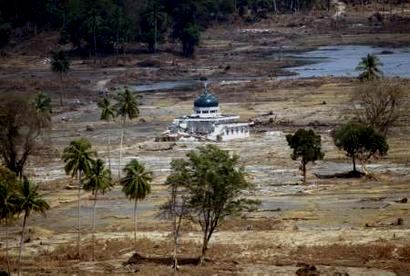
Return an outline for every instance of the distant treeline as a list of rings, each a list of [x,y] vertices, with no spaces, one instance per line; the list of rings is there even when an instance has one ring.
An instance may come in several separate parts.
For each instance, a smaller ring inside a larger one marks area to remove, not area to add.
[[[147,44],[150,51],[156,51],[158,45],[168,37],[181,42],[183,55],[188,56],[193,54],[195,46],[199,43],[200,32],[213,23],[229,20],[234,15],[238,15],[249,21],[255,21],[265,17],[270,13],[291,13],[299,11],[308,11],[314,8],[319,9],[328,9],[330,5],[330,0],[137,0],[12,0],[0,0],[0,47],[6,46],[12,34],[18,37],[23,37],[45,31],[56,30],[61,32],[61,43],[71,42],[74,48],[91,51],[95,54],[99,52],[109,53],[120,52],[127,42],[143,42]],[[369,0],[351,0],[347,1],[366,4]],[[408,0],[393,0],[396,2]]]

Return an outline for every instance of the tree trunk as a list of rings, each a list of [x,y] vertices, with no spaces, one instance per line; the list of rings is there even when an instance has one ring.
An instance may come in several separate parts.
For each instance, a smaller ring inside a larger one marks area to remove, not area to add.
[[[177,192],[174,184],[172,187],[172,204],[173,222],[173,226],[174,242],[173,261],[173,267],[175,272],[178,268],[177,252],[178,250],[178,235],[177,222],[176,203],[176,194]]]
[[[137,201],[135,198],[134,207],[134,245],[136,248],[137,240],[136,232],[137,230],[137,218],[136,220],[137,214],[136,215],[137,207]]]
[[[6,241],[6,254],[7,270],[9,276],[10,274],[10,270],[9,253],[9,247],[8,234],[9,230],[8,221],[6,217],[5,221],[6,239],[5,237]]]
[[[356,167],[356,162],[354,154],[352,158],[353,166],[353,172],[357,172]]]
[[[176,224],[176,216],[175,216],[173,228],[174,228],[174,243],[173,260],[173,265],[174,271],[178,270],[178,262],[177,258],[178,246],[178,236]]]
[[[208,243],[207,234],[205,233],[204,235],[202,248],[201,253],[200,262],[198,263],[202,264],[205,257],[206,252],[208,248]]]
[[[94,24],[93,32],[94,48],[94,64],[96,64],[97,51],[97,47],[96,36],[95,26]],[[94,22],[95,24],[97,23],[95,22]]]
[[[302,166],[303,178],[303,183],[305,186],[306,182],[306,163],[304,162],[302,162]]]
[[[61,72],[59,73],[60,77],[61,90],[60,95],[60,106],[63,106],[63,96],[64,92],[63,81],[63,73]]]
[[[272,0],[272,4],[273,10],[275,14],[277,13],[277,9],[276,0]]]
[[[123,144],[124,132],[126,119],[127,118],[123,117],[122,128],[121,134],[120,149],[119,163],[118,172],[118,176],[120,180],[121,177],[121,168],[122,154]]]
[[[156,3],[154,3],[154,53],[156,53],[157,49],[157,35],[158,29],[157,31],[158,27],[158,24],[157,20],[158,22],[157,13],[158,13],[157,8],[158,8]]]
[[[108,153],[108,159],[109,167],[110,173],[112,169],[111,160],[111,134],[109,131],[108,136],[108,149],[107,147]]]
[[[80,260],[80,249],[81,235],[81,231],[80,214],[81,205],[80,207],[81,194],[82,178],[82,173],[80,170],[79,175],[78,192],[78,228],[77,245],[77,252],[79,260]]]
[[[95,230],[96,212],[97,195],[97,191],[95,191],[94,200],[93,212],[92,223],[92,240],[93,248],[92,257],[92,261],[96,260],[95,259],[95,235],[96,231]]]
[[[23,222],[21,235],[20,244],[19,252],[18,263],[18,275],[20,275],[21,263],[21,257],[24,244],[24,235],[26,223],[27,218],[28,214],[26,209],[25,212]]]

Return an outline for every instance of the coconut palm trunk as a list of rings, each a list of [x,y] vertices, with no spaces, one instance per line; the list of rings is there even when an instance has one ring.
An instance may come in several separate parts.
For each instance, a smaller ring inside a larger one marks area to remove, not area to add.
[[[9,220],[5,219],[5,226],[6,230],[5,228],[6,235],[5,240],[6,238],[6,254],[7,270],[7,271],[10,276],[10,269],[9,252],[9,240],[8,242],[9,230],[8,221]]]
[[[126,118],[127,117],[123,116],[122,129],[121,134],[120,149],[119,164],[118,173],[118,177],[121,178],[121,167],[122,157],[123,145],[124,135],[124,131],[126,124]]]
[[[93,212],[92,223],[92,241],[93,245],[92,260],[93,262],[95,259],[95,236],[96,230],[95,232],[96,212],[97,195],[97,191],[95,191],[94,200]]]
[[[80,170],[79,174],[78,193],[78,228],[77,245],[77,252],[79,260],[80,258],[80,251],[81,233],[81,224],[80,217],[81,205],[80,203],[81,199],[81,195],[82,177],[82,173]]]
[[[24,244],[24,236],[26,223],[28,214],[27,210],[25,210],[23,222],[21,235],[20,244],[18,260],[18,275],[20,275],[21,261],[21,257]]]
[[[154,3],[154,53],[156,53],[157,49],[157,41],[158,25],[158,10],[157,3]]]
[[[137,234],[136,236],[137,228],[137,200],[135,200],[134,205],[134,245],[136,248],[137,238]]]
[[[109,168],[110,172],[112,168],[111,163],[111,135],[109,132],[108,137],[108,141],[107,152],[108,158]]]

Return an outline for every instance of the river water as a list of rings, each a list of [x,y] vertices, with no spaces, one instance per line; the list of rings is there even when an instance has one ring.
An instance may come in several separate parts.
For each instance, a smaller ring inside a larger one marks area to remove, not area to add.
[[[350,45],[346,46],[324,46],[312,51],[305,52],[298,54],[293,54],[285,55],[285,57],[303,61],[307,63],[306,65],[285,69],[296,74],[293,78],[304,78],[330,76],[341,77],[353,77],[358,76],[360,72],[355,69],[362,58],[369,54],[373,54],[377,56],[383,64],[381,68],[385,76],[394,77],[410,77],[410,48],[387,48],[364,46],[355,46]]]
[[[377,47],[354,45],[347,45],[345,46],[326,46],[320,47],[312,51],[297,53],[292,52],[276,54],[271,57],[273,59],[278,58],[290,59],[302,62],[304,65],[295,67],[285,68],[284,69],[296,75],[290,76],[278,77],[278,79],[293,79],[332,76],[337,77],[356,77],[361,73],[355,69],[363,56],[364,57],[368,54],[375,54],[383,64],[381,68],[385,76],[408,78],[410,77],[410,48],[395,48]],[[172,80],[170,81],[163,81],[146,84],[137,84],[129,85],[129,88],[137,92],[177,90],[191,88],[194,86],[201,85],[201,81],[197,80]],[[259,79],[263,79],[263,76],[257,77],[242,76],[234,79],[224,79],[220,77],[216,79],[210,79],[209,82],[217,82],[223,84],[242,82]]]

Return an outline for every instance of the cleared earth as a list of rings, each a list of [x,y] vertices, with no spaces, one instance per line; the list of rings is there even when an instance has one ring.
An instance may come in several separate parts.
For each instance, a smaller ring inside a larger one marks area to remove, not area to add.
[[[76,221],[76,190],[68,189],[77,182],[65,176],[60,155],[62,149],[74,138],[87,137],[101,157],[107,158],[107,140],[111,136],[113,176],[117,174],[119,139],[121,128],[120,122],[107,123],[100,121],[97,105],[97,91],[126,84],[153,83],[160,81],[195,79],[202,75],[214,80],[209,89],[218,96],[223,112],[239,114],[242,120],[256,119],[267,123],[254,128],[250,139],[216,144],[239,155],[255,188],[247,196],[262,200],[259,211],[226,220],[211,242],[207,262],[201,267],[191,265],[181,266],[181,274],[209,275],[218,274],[291,275],[304,264],[314,265],[324,275],[342,275],[346,272],[352,275],[407,275],[410,271],[410,203],[399,203],[402,198],[410,198],[409,173],[410,148],[409,103],[410,90],[406,90],[402,116],[389,138],[390,150],[387,157],[370,164],[369,168],[375,177],[371,179],[343,179],[330,176],[351,170],[350,160],[334,147],[330,132],[351,116],[353,91],[358,82],[349,78],[326,78],[294,80],[278,80],[275,74],[284,74],[282,66],[298,66],[291,60],[266,59],[281,45],[290,45],[299,51],[322,45],[332,45],[340,34],[325,35],[327,31],[307,26],[306,33],[297,28],[286,27],[276,22],[266,21],[257,26],[260,32],[245,26],[229,33],[229,29],[216,29],[206,33],[195,60],[176,59],[176,65],[172,65],[173,54],[166,53],[156,56],[144,55],[130,58],[124,67],[93,68],[76,60],[65,84],[65,107],[58,107],[61,86],[47,80],[53,78],[46,65],[28,66],[27,57],[21,57],[21,62],[4,67],[0,80],[2,92],[14,86],[19,87],[19,93],[32,93],[20,86],[30,81],[39,87],[48,86],[56,107],[47,147],[30,160],[28,173],[38,182],[52,206],[46,217],[33,215],[29,222],[29,239],[25,244],[24,271],[31,274],[90,274],[109,273],[124,274],[138,270],[143,275],[166,275],[172,272],[169,265],[161,259],[171,254],[170,222],[158,218],[158,208],[169,196],[163,184],[169,170],[169,162],[174,158],[184,157],[187,152],[203,144],[198,142],[153,142],[174,118],[191,112],[193,100],[201,91],[200,85],[172,87],[167,91],[140,91],[141,117],[127,125],[123,164],[135,157],[153,171],[155,176],[152,194],[138,205],[138,242],[136,248],[132,245],[132,203],[125,199],[118,186],[97,201],[97,262],[91,262],[91,219],[93,202],[90,194],[82,193],[83,256],[80,262],[75,259]],[[314,129],[321,134],[325,159],[308,167],[308,185],[302,185],[298,161],[291,161],[285,135],[302,127]],[[180,256],[194,257],[199,254],[200,234],[196,225],[185,223]],[[341,34],[344,45],[359,38],[372,40],[372,34]],[[122,265],[136,252],[148,258],[137,265]],[[12,227],[12,254],[16,256],[19,227],[17,223]],[[376,37],[388,36],[400,46],[407,37],[382,33]],[[134,66],[145,59],[159,62],[153,67]],[[18,71],[19,66],[26,66],[24,71]],[[265,46],[275,42],[275,47]]]

